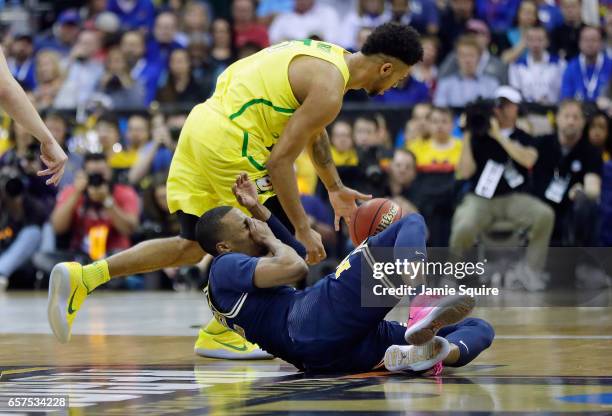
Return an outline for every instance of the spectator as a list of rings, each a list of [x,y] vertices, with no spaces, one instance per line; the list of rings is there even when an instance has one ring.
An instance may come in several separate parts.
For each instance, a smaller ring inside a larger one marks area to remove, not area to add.
[[[538,17],[538,7],[535,0],[522,0],[519,7],[516,20],[516,25],[506,33],[503,34],[500,43],[500,50],[504,50],[501,56],[504,63],[509,64],[513,63],[524,55],[527,46],[525,36],[527,30],[539,24]]]
[[[477,20],[469,20],[466,25],[466,31],[476,42],[480,51],[480,56],[477,63],[477,75],[487,75],[496,79],[500,85],[507,83],[507,66],[496,56],[491,53],[490,49],[491,39],[489,30],[484,22]],[[459,66],[456,52],[451,52],[445,59],[440,67],[439,79],[455,73],[459,72]],[[467,35],[459,40],[464,39]]]
[[[448,6],[442,12],[440,18],[440,31],[439,35],[441,46],[439,56],[441,60],[453,51],[457,39],[465,33],[467,22],[474,18],[474,0],[450,0]]]
[[[154,6],[150,0],[108,0],[108,10],[116,14],[120,19],[123,30],[143,30],[145,33],[152,29],[155,17],[155,10]]]
[[[53,50],[64,56],[68,56],[79,36],[80,26],[81,21],[77,11],[73,9],[69,9],[62,12],[53,26],[48,32],[43,34],[35,41],[36,51],[47,49]]]
[[[178,20],[176,15],[171,12],[162,12],[156,17],[153,30],[153,34],[149,39],[146,46],[146,57],[153,62],[159,62],[163,67],[167,67],[171,53],[175,50],[185,47],[186,45],[181,44],[176,40],[178,31]]]
[[[424,51],[422,60],[412,67],[411,74],[416,80],[425,83],[431,96],[436,86],[438,75],[438,70],[437,63],[439,55],[440,44],[437,37],[426,36],[421,38],[421,43]]]
[[[17,169],[6,166],[0,170],[0,293],[5,291],[9,283],[9,278],[21,267],[28,263],[37,250],[41,236],[41,227],[46,218],[47,207],[27,190],[25,183],[28,179],[24,174]]]
[[[555,210],[556,218],[553,240],[556,245],[593,247],[598,244],[597,226],[598,212],[597,202],[600,196],[601,190],[602,161],[600,152],[590,144],[588,138],[584,136],[585,118],[580,101],[568,100],[561,103],[557,112],[557,133],[541,138],[538,143],[540,157],[534,169],[534,193]]]
[[[384,194],[392,199],[401,206],[403,215],[407,215],[413,212],[418,212],[418,210],[411,200],[414,196],[412,186],[417,176],[415,155],[404,149],[396,149],[393,154],[393,157],[389,167],[389,172],[386,187]]]
[[[449,109],[433,107],[428,121],[431,127],[431,134],[428,140],[412,141],[407,147],[415,156],[418,175],[413,186],[413,196],[412,200],[426,220],[429,230],[429,245],[436,247],[447,247],[450,233],[451,219],[454,211],[455,195],[455,170],[461,153],[462,141],[451,136],[453,128],[453,114]]]
[[[365,188],[363,192],[382,196],[382,189],[385,179],[384,175],[387,168],[392,157],[392,151],[386,142],[384,137],[379,130],[380,124],[376,117],[366,114],[361,114],[355,121],[353,127],[353,132],[359,163],[359,167],[362,174],[362,188]]]
[[[331,134],[330,138],[331,148],[331,152],[334,163],[337,167],[352,166],[358,166],[358,159],[352,135],[352,126],[347,120],[337,119],[331,127]]]
[[[69,144],[69,127],[68,122],[65,117],[58,112],[51,111],[45,114],[44,121],[47,127],[67,155],[68,159],[65,165],[64,173],[58,187],[61,191],[66,185],[73,183],[76,172],[81,169],[83,158],[77,153],[71,151]]]
[[[253,0],[234,0],[232,7],[232,14],[234,29],[234,41],[237,49],[249,44],[253,44],[258,45],[260,49],[267,47],[270,43],[266,26],[257,22],[255,14],[255,5]]]
[[[561,0],[560,3],[563,16],[563,23],[551,32],[551,50],[554,54],[567,61],[574,59],[579,53],[578,45],[579,35],[582,29],[586,25],[582,22],[581,13],[581,4],[580,0]]]
[[[145,39],[141,32],[137,31],[129,31],[123,34],[120,43],[120,49],[124,56],[129,71],[132,78],[144,86],[145,90],[144,104],[149,105],[154,98],[156,93],[160,76],[163,70],[161,62],[155,61],[145,57]]]
[[[186,117],[181,114],[168,116],[167,122],[161,115],[156,115],[153,119],[151,133],[152,140],[147,142],[140,148],[138,157],[136,162],[131,168],[128,175],[129,183],[135,186],[141,183],[142,180],[149,176],[164,172],[169,169],[172,156],[179,138],[181,126],[184,122]],[[145,135],[142,131],[146,129],[146,135],[149,137],[149,125],[147,121],[144,117],[140,117],[137,124],[132,127],[137,127],[143,136]]]
[[[453,107],[462,107],[479,97],[487,98],[491,98],[499,83],[495,78],[485,74],[479,74],[478,68],[481,52],[479,45],[472,36],[466,36],[461,38],[457,45],[457,57],[459,72],[440,79],[435,93],[433,102],[436,106]]]
[[[61,109],[74,109],[80,106],[86,105],[94,92],[97,84],[102,75],[104,70],[101,64],[94,59],[94,56],[100,47],[98,38],[95,32],[91,31],[84,31],[79,34],[78,39],[70,54],[67,75],[65,80],[54,101],[54,107]]]
[[[58,53],[52,50],[41,50],[36,57],[36,88],[34,94],[36,107],[40,110],[46,109],[52,106],[56,96],[63,84],[63,72],[60,63],[60,57]]]
[[[580,33],[580,55],[569,62],[563,75],[563,79],[561,87],[561,99],[574,98],[583,101],[593,102],[600,96],[601,92],[608,83],[612,76],[612,58],[607,56],[603,49],[602,38],[601,31],[597,28],[589,26],[585,26]]]
[[[202,36],[207,36],[210,31],[210,17],[208,7],[202,2],[194,0],[189,0],[185,6],[182,15],[181,23],[182,23],[180,32],[177,36],[179,43],[189,45],[192,38]]]
[[[171,53],[166,83],[158,91],[156,98],[160,103],[185,103],[192,104],[201,102],[206,98],[201,86],[197,82],[194,77],[191,68],[191,64],[189,56],[185,49],[176,49]]]
[[[385,9],[385,0],[359,0],[357,9],[350,12],[343,20],[340,31],[337,35],[338,43],[347,49],[352,50],[356,50],[356,45],[357,35],[361,27],[368,27],[373,28],[391,20],[391,12]]]
[[[439,27],[439,18],[438,11],[433,0],[391,0],[391,20],[404,24],[410,25],[422,34],[427,34],[434,35],[438,33]]]
[[[31,34],[24,32],[15,35],[9,49],[10,51],[7,61],[11,73],[20,84],[26,91],[34,90],[36,86],[35,70],[33,48],[33,39]]]
[[[166,196],[166,190],[167,172],[158,172],[154,176],[150,185],[144,193],[143,198],[143,220],[139,232],[141,236],[142,240],[167,237],[175,235],[179,232],[179,224],[177,216],[169,212]]]
[[[410,119],[407,121],[402,135],[400,135],[396,141],[396,147],[407,147],[412,141],[427,140],[430,136],[429,116],[432,110],[431,104],[427,103],[421,103],[413,107]]]
[[[548,36],[543,26],[534,26],[526,30],[525,37],[527,53],[509,67],[509,83],[521,93],[525,101],[538,103],[544,105],[552,105],[558,102],[563,71],[566,64],[556,56],[550,55],[546,50],[548,43]]]
[[[612,131],[610,118],[604,111],[598,111],[591,116],[587,126],[588,139],[591,145],[600,151],[604,162],[609,161],[612,154]]]
[[[127,172],[137,160],[138,154],[136,149],[125,148],[121,143],[120,131],[117,119],[112,114],[104,114],[97,119],[95,129],[100,147],[106,158],[108,164],[112,170],[114,181],[124,183],[127,178]]]
[[[495,34],[507,32],[511,27],[521,0],[499,0],[495,1],[483,0],[476,0],[476,13],[479,19],[483,20],[492,31]]]
[[[220,73],[233,62],[235,58],[235,50],[233,42],[232,30],[230,24],[226,19],[220,18],[214,20],[211,28],[212,32],[212,44],[211,55],[213,64],[217,66]]]
[[[554,213],[547,205],[526,193],[528,173],[538,158],[533,138],[515,127],[521,95],[510,87],[501,87],[494,93],[497,98],[494,112],[495,118],[486,132],[486,125],[481,129],[473,120],[488,120],[484,108],[471,106],[467,110],[467,124],[463,147],[457,168],[457,176],[461,179],[471,179],[470,190],[454,213],[449,245],[452,257],[459,259],[472,247],[480,233],[485,232],[498,220],[508,220],[520,227],[529,228],[530,235],[525,263],[519,263],[506,276],[509,286],[519,283],[529,290],[543,290],[546,285],[545,278],[541,272],[545,264],[550,238],[554,223]]]
[[[555,2],[550,2],[547,0],[537,0],[538,8],[538,19],[545,28],[548,33],[552,33],[555,29],[563,23],[563,16],[560,10]]]
[[[209,45],[208,42],[204,36],[193,36],[190,40],[189,45],[187,49],[190,59],[193,75],[197,83],[201,85],[202,89],[202,96],[206,98],[210,97],[214,90],[217,78],[220,73],[218,66],[213,61],[210,55]]]
[[[24,183],[26,187],[26,191],[43,203],[46,208],[53,206],[57,192],[55,187],[51,187],[45,184],[45,179],[37,175],[37,172],[41,170],[42,164],[40,158],[40,150],[33,136],[18,123],[13,122],[10,126],[9,133],[9,140],[11,144],[11,148],[4,153],[0,159],[0,168],[6,167],[12,169],[20,174],[20,177],[24,178]]]
[[[139,108],[144,105],[145,95],[145,91],[143,85],[132,78],[125,57],[119,48],[114,48],[109,51],[106,59],[105,70],[98,86],[98,91],[108,96],[111,102],[111,108],[115,109],[120,108]]]
[[[80,254],[85,254],[93,260],[101,259],[108,254],[128,248],[131,244],[130,237],[138,227],[140,210],[138,196],[131,186],[113,183],[111,169],[107,162],[104,154],[87,154],[84,161],[83,170],[78,173],[75,179],[74,185],[68,186],[59,195],[57,203],[51,215],[51,221],[56,235],[70,234],[70,257],[74,258]]]
[[[340,34],[337,31],[340,23],[336,11],[331,7],[327,5],[317,3],[317,0],[295,0],[293,11],[279,14],[272,23],[269,30],[270,41],[275,44],[286,40],[303,39],[310,38],[314,36],[324,41],[335,42]],[[357,28],[352,33],[352,38],[353,46],[357,33]]]

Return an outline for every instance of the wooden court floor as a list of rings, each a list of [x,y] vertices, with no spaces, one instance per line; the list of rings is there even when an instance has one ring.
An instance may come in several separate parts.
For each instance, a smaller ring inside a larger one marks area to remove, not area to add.
[[[305,376],[280,360],[234,362],[199,358],[192,353],[198,326],[211,316],[199,293],[122,293],[101,291],[87,300],[75,323],[75,335],[68,345],[57,344],[46,323],[46,293],[9,292],[0,296],[0,404],[12,397],[31,397],[53,394],[70,396],[70,409],[49,413],[76,415],[205,415],[310,415],[350,414],[433,415],[453,414],[468,415],[511,414],[542,415],[612,415],[612,307],[500,308],[481,308],[473,314],[487,320],[496,328],[496,338],[491,348],[465,368],[446,370],[439,378],[424,378],[375,372],[355,375]],[[392,311],[390,318],[404,320],[408,310],[401,306]],[[26,410],[0,407],[0,415],[28,414]]]

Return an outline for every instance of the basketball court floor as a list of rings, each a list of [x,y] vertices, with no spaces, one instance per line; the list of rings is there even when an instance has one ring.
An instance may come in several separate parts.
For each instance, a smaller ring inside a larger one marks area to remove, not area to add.
[[[210,313],[200,293],[110,292],[98,291],[87,300],[76,321],[73,339],[68,345],[59,345],[49,331],[46,316],[46,292],[10,292],[0,295],[0,379],[0,414],[29,414],[30,410],[6,407],[7,399],[56,394],[69,396],[70,410],[46,409],[50,414],[89,415],[205,415],[305,415],[309,414],[470,415],[512,414],[541,415],[612,415],[612,307],[478,308],[473,314],[492,322],[497,335],[492,347],[471,364],[461,369],[446,369],[441,377],[427,378],[378,372],[350,375],[303,375],[281,360],[233,362],[201,358],[193,355],[193,345],[200,325],[208,320]],[[399,305],[390,315],[390,319],[405,320],[408,308]],[[611,299],[611,292],[601,293]]]

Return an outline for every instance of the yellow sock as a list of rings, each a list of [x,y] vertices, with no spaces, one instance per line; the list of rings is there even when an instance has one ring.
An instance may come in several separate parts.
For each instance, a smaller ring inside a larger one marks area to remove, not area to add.
[[[110,280],[110,277],[107,260],[102,260],[83,267],[83,282],[87,288],[89,292],[93,291],[94,289]]]

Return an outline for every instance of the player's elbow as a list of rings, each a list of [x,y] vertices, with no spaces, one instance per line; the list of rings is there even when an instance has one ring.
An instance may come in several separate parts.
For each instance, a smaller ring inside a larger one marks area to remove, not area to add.
[[[298,258],[293,261],[289,264],[287,264],[288,275],[291,276],[291,283],[296,283],[305,279],[307,275],[309,270],[307,265],[302,258]]]

